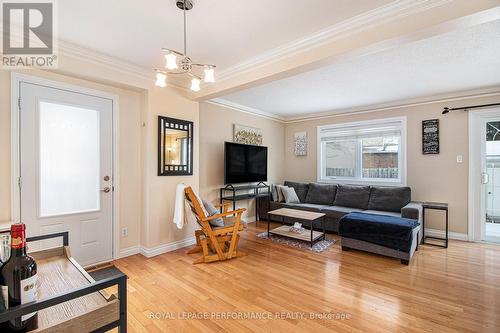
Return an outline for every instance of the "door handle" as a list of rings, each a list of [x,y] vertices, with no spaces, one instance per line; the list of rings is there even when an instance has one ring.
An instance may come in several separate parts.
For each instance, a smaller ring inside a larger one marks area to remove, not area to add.
[[[484,184],[488,184],[489,180],[489,176],[486,172],[482,172],[481,175],[481,183]]]
[[[106,187],[100,191],[103,191],[101,192],[107,193],[111,191],[111,188],[110,187]]]

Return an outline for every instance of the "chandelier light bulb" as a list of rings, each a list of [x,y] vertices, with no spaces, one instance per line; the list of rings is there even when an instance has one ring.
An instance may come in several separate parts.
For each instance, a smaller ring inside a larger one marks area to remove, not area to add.
[[[178,66],[176,60],[177,57],[176,56],[174,53],[170,53],[165,55],[166,63],[165,67],[170,70],[174,70],[178,68]]]
[[[212,67],[205,67],[204,72],[205,74],[204,78],[204,82],[209,83],[214,83],[215,81],[214,72],[214,68]]]
[[[156,80],[155,85],[163,88],[167,86],[166,81],[167,77],[166,74],[159,72],[157,72],[156,76]]]
[[[193,78],[191,81],[191,87],[190,89],[195,92],[201,91],[200,90],[200,84],[201,80],[197,78]]]

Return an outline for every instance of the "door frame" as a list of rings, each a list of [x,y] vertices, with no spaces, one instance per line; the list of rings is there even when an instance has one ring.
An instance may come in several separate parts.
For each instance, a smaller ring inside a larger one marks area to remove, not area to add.
[[[473,111],[468,111],[468,138],[469,160],[468,189],[468,241],[481,241],[482,231],[482,223],[485,217],[483,206],[484,194],[481,190],[481,179],[479,175],[483,172],[483,162],[482,157],[484,154],[484,146],[482,143],[485,133],[482,133],[482,129],[477,126],[482,120],[500,116],[500,107],[493,107],[488,109]],[[481,150],[476,148],[481,146]]]
[[[113,182],[112,201],[112,239],[113,243],[112,250],[112,259],[119,259],[119,237],[120,233],[119,216],[119,153],[119,99],[118,95],[93,89],[44,78],[39,76],[34,76],[15,72],[11,72],[11,174],[11,223],[15,223],[19,221],[20,200],[20,192],[18,182],[20,174],[19,152],[20,132],[19,112],[20,104],[19,99],[20,85],[22,82],[39,85],[47,87],[111,100],[112,102],[112,175]]]

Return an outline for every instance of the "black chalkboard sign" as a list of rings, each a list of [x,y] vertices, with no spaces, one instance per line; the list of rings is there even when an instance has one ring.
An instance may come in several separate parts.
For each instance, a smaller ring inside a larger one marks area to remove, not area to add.
[[[439,119],[432,119],[430,120],[426,120],[422,121],[422,154],[439,154]]]

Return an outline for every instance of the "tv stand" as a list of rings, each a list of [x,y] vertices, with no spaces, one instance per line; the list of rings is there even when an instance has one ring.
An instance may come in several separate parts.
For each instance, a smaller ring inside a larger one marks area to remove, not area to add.
[[[228,184],[224,187],[220,187],[220,205],[225,201],[231,201],[233,204],[233,210],[237,209],[236,208],[236,201],[248,200],[261,197],[265,197],[270,195],[270,186],[262,182],[252,185],[245,185],[235,186],[231,184]],[[258,200],[256,200],[256,210],[255,215],[257,222],[259,219],[259,213]],[[238,194],[238,192],[246,192],[244,193]],[[222,206],[221,211],[222,213]]]

